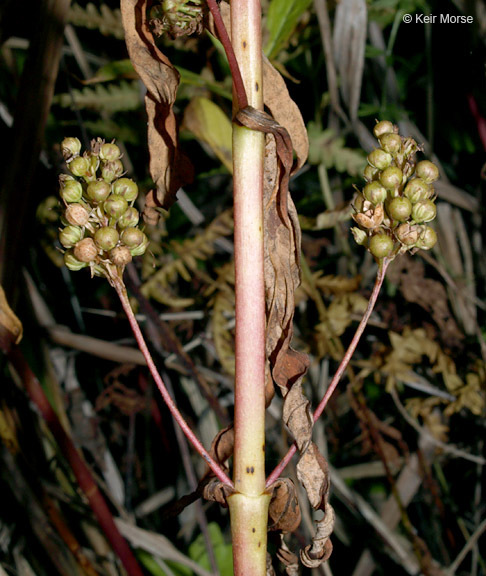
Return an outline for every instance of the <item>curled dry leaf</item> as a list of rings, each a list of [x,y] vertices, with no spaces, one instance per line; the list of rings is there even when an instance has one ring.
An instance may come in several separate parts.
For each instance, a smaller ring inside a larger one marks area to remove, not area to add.
[[[177,191],[181,186],[191,181],[193,174],[192,168],[187,158],[178,149],[176,121],[173,108],[179,81],[179,74],[169,61],[156,46],[152,34],[148,28],[146,20],[147,1],[143,0],[121,0],[122,19],[128,52],[134,68],[147,88],[145,102],[148,118],[148,143],[150,154],[150,171],[157,188],[156,192],[151,198],[157,205],[167,209],[174,203]],[[155,211],[150,211],[152,219]]]
[[[10,307],[7,300],[2,286],[0,286],[0,324],[12,337],[15,343],[18,344],[22,338],[23,330],[22,324]]]
[[[272,495],[269,507],[268,531],[280,531],[283,533],[287,533],[295,531],[299,525],[301,520],[301,515],[296,490],[292,481],[287,478],[279,478],[271,487]]]
[[[285,566],[285,572],[287,576],[298,576],[300,573],[299,559],[287,546],[282,536],[279,550],[277,552],[277,557],[281,563]]]

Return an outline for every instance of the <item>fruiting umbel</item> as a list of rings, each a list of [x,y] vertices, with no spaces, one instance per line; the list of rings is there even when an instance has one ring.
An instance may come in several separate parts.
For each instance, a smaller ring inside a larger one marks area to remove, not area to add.
[[[106,276],[111,282],[115,275],[120,277],[125,266],[136,256],[142,255],[146,251],[149,241],[144,232],[137,227],[140,219],[140,214],[133,205],[138,195],[138,186],[134,181],[123,176],[124,170],[119,147],[114,143],[105,143],[101,138],[91,141],[91,150],[81,154],[81,142],[76,138],[65,138],[60,146],[70,174],[61,174],[60,179],[60,194],[64,207],[62,220],[65,227],[60,230],[59,239],[66,251],[64,255],[64,262],[69,269],[75,271],[89,266],[92,274]]]
[[[374,128],[374,134],[381,146],[368,154],[368,165],[364,171],[364,177],[367,183],[361,192],[357,193],[353,205],[355,212],[353,218],[360,228],[352,228],[353,235],[358,244],[366,246],[377,260],[392,259],[397,255],[409,251],[414,254],[419,249],[430,250],[438,240],[434,229],[427,225],[436,217],[435,195],[432,183],[439,178],[438,168],[432,162],[425,160],[416,164],[415,153],[421,149],[413,139],[401,137],[398,133],[398,128],[388,121],[380,121]]]

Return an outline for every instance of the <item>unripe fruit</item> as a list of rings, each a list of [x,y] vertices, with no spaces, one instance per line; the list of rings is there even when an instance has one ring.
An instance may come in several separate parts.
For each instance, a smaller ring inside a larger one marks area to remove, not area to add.
[[[387,192],[385,188],[377,181],[373,181],[365,186],[363,190],[363,194],[366,199],[374,205],[383,203],[387,197]]]
[[[116,144],[110,143],[106,143],[101,146],[99,155],[102,160],[106,162],[109,162],[117,160],[121,158],[121,153],[120,149]]]
[[[360,229],[361,228],[353,227],[351,229],[354,239],[358,245],[365,245],[367,242],[368,235],[365,231]]]
[[[114,161],[108,162],[102,167],[101,172],[102,178],[108,182],[111,183],[122,175],[124,171],[123,165],[119,159]]]
[[[131,248],[130,251],[133,257],[134,256],[140,256],[144,254],[148,246],[149,242],[149,241],[148,237],[144,234],[144,239],[141,244],[140,244],[134,248]]]
[[[70,248],[72,247],[83,238],[84,233],[83,229],[77,226],[70,225],[60,231],[59,238],[62,245],[66,248]]]
[[[128,203],[122,196],[113,194],[108,197],[108,198],[103,205],[105,212],[112,217],[116,219],[120,218],[126,211],[128,207]]]
[[[60,191],[61,198],[67,203],[79,202],[82,198],[83,189],[81,183],[75,180],[67,180],[63,185]]]
[[[113,249],[117,244],[119,240],[119,234],[115,228],[107,226],[97,229],[94,235],[94,241],[98,247],[105,251],[109,251]]]
[[[410,217],[412,210],[412,204],[407,198],[403,197],[395,197],[389,201],[386,205],[386,210],[390,218],[397,221],[402,222],[406,221]]]
[[[89,213],[83,205],[78,203],[70,204],[67,207],[64,215],[67,222],[72,225],[77,226],[84,226],[88,223],[89,219]]]
[[[425,182],[430,184],[435,181],[439,178],[439,171],[436,165],[429,161],[425,160],[418,163],[416,167],[416,172],[417,176],[422,178]]]
[[[379,170],[371,165],[367,165],[364,170],[363,174],[365,179],[369,182],[373,181],[377,176],[379,174]]]
[[[394,128],[393,124],[389,121],[380,121],[374,126],[373,130],[374,136],[378,139],[383,135],[388,133],[392,133],[394,132]]]
[[[69,159],[79,155],[81,148],[81,143],[78,138],[68,137],[63,140],[61,144],[61,149],[63,156],[65,160],[69,160]]]
[[[144,242],[146,236],[140,229],[133,227],[129,227],[124,229],[120,236],[121,240],[124,244],[130,248],[135,248]]]
[[[380,176],[380,181],[383,186],[388,190],[395,190],[402,184],[403,178],[403,174],[399,167],[394,166],[390,166],[383,171]]]
[[[416,244],[417,247],[425,250],[429,250],[434,247],[437,241],[437,236],[435,231],[430,227],[424,226],[422,231]]]
[[[383,170],[389,166],[392,160],[392,156],[383,150],[381,149],[375,149],[369,154],[367,158],[370,165],[380,170]]]
[[[379,138],[380,145],[384,151],[390,154],[394,157],[401,151],[402,147],[402,141],[401,137],[397,134],[391,133],[387,133]]]
[[[81,269],[87,267],[88,263],[78,260],[74,255],[72,250],[69,250],[64,253],[64,262],[67,268],[72,271],[77,271]]]
[[[137,209],[133,207],[129,207],[123,215],[118,219],[117,224],[119,228],[124,229],[122,228],[134,227],[138,225],[140,215]]]
[[[87,188],[87,194],[89,198],[93,201],[97,203],[102,202],[107,199],[111,192],[111,186],[105,180],[100,181],[90,182]]]
[[[128,264],[132,261],[132,255],[128,247],[124,246],[119,246],[112,249],[109,254],[110,259],[113,264],[117,266],[124,266]]]
[[[88,263],[94,260],[98,254],[98,249],[93,239],[91,238],[85,238],[76,244],[73,251],[74,255],[79,261]]]
[[[415,245],[419,237],[420,229],[418,226],[407,223],[402,223],[393,231],[397,239],[404,245],[410,247]]]
[[[72,160],[68,165],[69,170],[76,176],[81,177],[85,176],[85,175],[89,174],[90,162],[84,157],[78,156]]]
[[[430,200],[422,200],[413,205],[412,212],[412,217],[416,222],[421,223],[429,222],[433,220],[436,216],[436,207],[434,203]]]
[[[369,249],[373,256],[374,256],[378,259],[381,259],[390,256],[393,250],[394,244],[392,239],[388,236],[384,234],[376,234],[370,238],[369,245]]]
[[[422,200],[428,199],[430,195],[430,186],[421,178],[414,178],[413,180],[409,181],[404,190],[403,194],[414,204]]]
[[[113,183],[113,189],[114,193],[123,196],[128,202],[132,202],[137,198],[138,194],[138,187],[136,183],[132,179],[126,178],[120,178]]]

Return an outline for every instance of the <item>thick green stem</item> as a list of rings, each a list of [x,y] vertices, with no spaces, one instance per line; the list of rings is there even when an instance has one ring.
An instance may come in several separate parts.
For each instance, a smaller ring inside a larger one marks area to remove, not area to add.
[[[235,124],[233,129],[235,252],[236,334],[234,485],[236,493],[229,498],[233,541],[234,575],[266,576],[266,537],[269,497],[265,492],[265,308],[263,248],[263,183],[264,135]],[[231,0],[232,43],[243,81],[249,105],[261,110],[263,106],[262,82],[261,9],[259,0]]]

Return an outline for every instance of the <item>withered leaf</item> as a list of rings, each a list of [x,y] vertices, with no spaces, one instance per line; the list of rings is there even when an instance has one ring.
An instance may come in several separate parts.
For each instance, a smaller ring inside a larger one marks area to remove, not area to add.
[[[203,497],[208,500],[213,501],[218,503],[224,507],[228,506],[227,502],[227,498],[232,495],[234,491],[228,484],[223,484],[220,480],[216,478],[212,478],[204,487],[203,492]]]
[[[301,457],[297,465],[297,476],[299,480],[305,488],[311,505],[316,510],[323,507],[329,491],[328,472],[328,466],[326,460],[319,452],[315,444],[311,443],[308,448]]]
[[[17,345],[22,338],[23,328],[22,324],[10,307],[6,298],[3,287],[0,284],[0,324],[13,338],[13,339]]]
[[[286,533],[295,531],[299,525],[301,520],[301,515],[296,490],[292,481],[287,478],[279,478],[271,487],[272,495],[269,507],[268,531],[279,531]]]
[[[150,155],[150,171],[157,188],[156,194],[152,197],[158,205],[167,209],[175,202],[177,190],[183,185],[191,181],[193,176],[192,168],[188,160],[178,148],[176,119],[174,114],[173,107],[179,82],[179,74],[169,61],[156,46],[152,34],[148,28],[146,20],[147,0],[121,0],[122,19],[128,52],[134,68],[147,88],[145,102],[148,119],[148,143]]]

